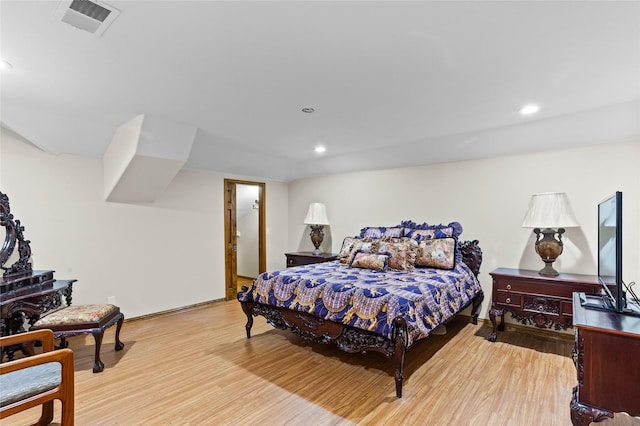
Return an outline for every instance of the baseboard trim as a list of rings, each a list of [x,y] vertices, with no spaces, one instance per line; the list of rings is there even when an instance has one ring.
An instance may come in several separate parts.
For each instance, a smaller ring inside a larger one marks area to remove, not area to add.
[[[555,340],[559,340],[567,342],[574,342],[574,334],[566,333],[550,329],[542,329],[537,327],[518,324],[509,322],[505,322],[505,331],[498,331],[498,335],[505,332],[515,332],[528,334],[540,338]],[[485,318],[478,318],[478,325],[485,326],[492,328],[493,326],[490,320]]]
[[[223,298],[221,299],[216,299],[209,301],[202,302],[186,306],[158,312],[148,314],[130,318],[125,318],[125,322],[131,322],[140,320],[144,320],[163,316],[172,315],[178,313],[205,306],[214,304],[225,301],[227,300]]]

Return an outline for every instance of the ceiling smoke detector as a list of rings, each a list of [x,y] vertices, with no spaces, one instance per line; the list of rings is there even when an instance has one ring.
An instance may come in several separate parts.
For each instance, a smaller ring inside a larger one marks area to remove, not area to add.
[[[59,5],[55,15],[56,18],[74,27],[91,33],[97,36],[101,36],[108,27],[119,15],[120,11],[109,5],[101,1],[95,0],[62,0]]]

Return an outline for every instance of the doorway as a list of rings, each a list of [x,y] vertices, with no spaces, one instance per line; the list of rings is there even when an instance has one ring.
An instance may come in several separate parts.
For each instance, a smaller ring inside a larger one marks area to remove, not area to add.
[[[229,179],[225,179],[224,202],[225,212],[225,296],[227,300],[235,299],[238,291],[238,275],[248,278],[266,271],[266,229],[265,198],[265,183]]]

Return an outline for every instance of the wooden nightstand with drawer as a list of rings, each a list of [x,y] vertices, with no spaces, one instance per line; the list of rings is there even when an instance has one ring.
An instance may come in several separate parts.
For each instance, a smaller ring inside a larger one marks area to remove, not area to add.
[[[313,252],[295,252],[293,253],[285,253],[286,259],[286,266],[289,267],[299,266],[330,261],[337,260],[337,254],[325,253],[321,253],[317,255],[313,254]]]
[[[492,333],[486,338],[494,343],[496,339],[498,330],[503,331],[505,327],[504,322],[504,311],[509,311],[514,319],[525,325],[533,325],[540,328],[566,329],[572,327],[573,310],[572,305],[572,292],[582,292],[588,294],[600,294],[601,287],[597,276],[561,273],[556,277],[542,276],[535,271],[505,268],[499,268],[490,273],[493,279],[492,304],[489,315],[493,328]],[[500,316],[500,324],[496,320],[496,316]]]

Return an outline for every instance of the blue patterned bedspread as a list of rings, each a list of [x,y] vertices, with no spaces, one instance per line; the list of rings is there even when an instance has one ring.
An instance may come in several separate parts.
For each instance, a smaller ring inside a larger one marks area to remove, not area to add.
[[[350,267],[335,261],[288,268],[261,274],[246,292],[238,293],[238,300],[248,302],[252,301],[309,313],[318,317],[370,331],[392,339],[394,317],[401,316],[406,320],[408,328],[408,347],[420,339],[427,337],[433,329],[449,320],[477,294],[482,291],[480,284],[466,264],[459,261],[453,270],[419,268],[409,271],[377,271]]]

